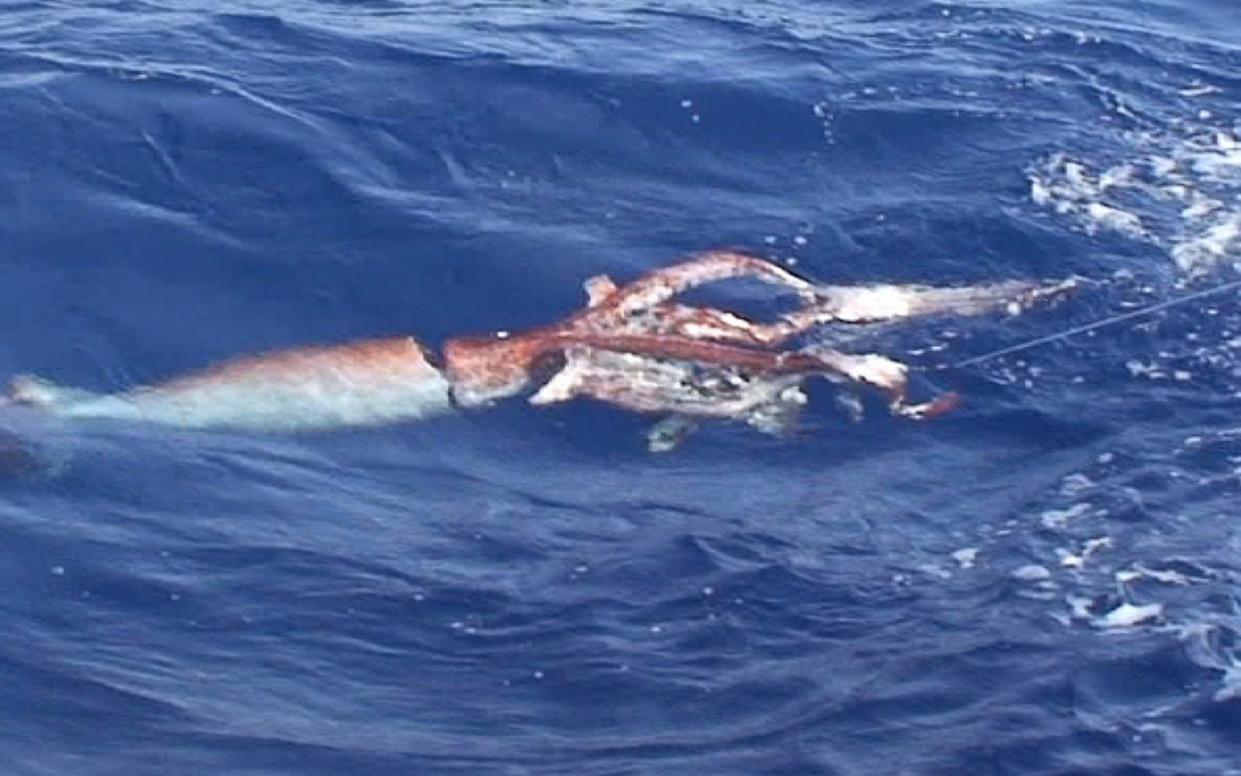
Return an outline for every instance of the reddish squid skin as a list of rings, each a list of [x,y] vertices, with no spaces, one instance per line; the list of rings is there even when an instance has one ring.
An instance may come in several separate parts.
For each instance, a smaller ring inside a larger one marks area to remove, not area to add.
[[[917,415],[918,419],[935,419],[952,412],[959,408],[964,401],[963,397],[959,393],[950,392],[936,398],[927,404],[921,406]]]
[[[601,276],[588,281],[589,306],[551,325],[511,335],[453,338],[444,343],[442,367],[413,337],[398,337],[323,347],[308,347],[236,360],[159,385],[104,395],[63,388],[30,377],[14,380],[8,400],[45,409],[65,417],[110,417],[203,428],[229,426],[262,430],[308,430],[403,421],[481,405],[526,391],[566,361],[568,352],[589,366],[591,353],[633,355],[639,361],[595,360],[593,376],[621,389],[595,398],[618,400],[643,368],[660,362],[730,369],[759,379],[821,375],[837,383],[869,387],[885,393],[894,414],[913,419],[940,417],[958,407],[961,397],[949,393],[921,406],[905,404],[907,366],[876,355],[852,355],[821,347],[780,351],[778,345],[823,323],[892,320],[934,313],[979,314],[1017,297],[1022,305],[1065,293],[1073,283],[1040,286],[1016,281],[958,289],[917,286],[819,287],[772,263],[733,251],[715,251],[651,272],[622,287]],[[798,294],[802,306],[772,323],[757,323],[719,309],[683,304],[674,298],[697,285],[748,276]],[[649,412],[676,411],[681,382],[664,395],[657,383],[643,386]],[[727,405],[700,405],[693,410],[710,416],[725,413]],[[572,390],[541,396],[546,403]]]
[[[424,418],[452,411],[448,385],[441,371],[430,362],[422,346],[410,337],[398,337],[333,346],[304,348],[239,359],[153,387],[139,388],[116,394],[94,394],[61,388],[36,379],[17,379],[9,395],[15,403],[41,408],[65,418],[101,417],[151,422],[189,428],[235,428],[268,431],[305,431],[380,424]]]

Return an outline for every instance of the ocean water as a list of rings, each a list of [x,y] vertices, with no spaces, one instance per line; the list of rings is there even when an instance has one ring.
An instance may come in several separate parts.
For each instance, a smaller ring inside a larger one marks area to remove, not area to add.
[[[936,319],[877,333],[857,345],[913,362],[967,401],[955,414],[919,425],[872,414],[855,425],[820,388],[798,434],[772,439],[726,424],[703,430],[670,455],[645,452],[646,419],[586,402],[537,410],[520,402],[414,425],[299,436],[184,431],[119,423],[58,423],[9,408],[0,417],[0,689],[0,772],[12,774],[1241,774],[1241,300],[1232,291],[968,368],[935,367],[1233,281],[1241,255],[1241,6],[1224,0],[619,2],[435,3],[372,0],[9,2],[0,18],[0,378],[28,371],[97,391],[147,383],[238,354],[403,332],[425,339],[542,324],[581,306],[583,279],[603,271],[623,280],[705,247],[746,247],[822,282],[972,282],[1079,275],[1094,281],[1065,303],[1016,318]]]

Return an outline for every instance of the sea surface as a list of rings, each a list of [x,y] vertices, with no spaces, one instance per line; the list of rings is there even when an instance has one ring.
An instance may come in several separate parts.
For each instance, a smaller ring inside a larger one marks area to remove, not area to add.
[[[239,354],[407,332],[434,346],[453,334],[523,329],[579,309],[586,277],[605,272],[622,281],[707,247],[747,248],[820,282],[971,283],[1078,275],[1090,281],[1062,304],[1016,317],[938,318],[866,334],[854,347],[905,359],[966,400],[958,412],[926,424],[890,418],[878,406],[855,424],[820,385],[797,433],[772,438],[726,423],[705,429],[668,454],[646,452],[647,418],[584,402],[537,409],[520,401],[418,424],[297,436],[179,430],[115,422],[71,423],[0,412],[0,772],[7,774],[707,774],[1241,774],[1241,296],[1233,289],[956,369],[962,359],[1234,282],[1241,257],[1241,4],[1227,0],[1025,0],[982,2],[757,0],[541,2],[3,0],[0,16],[0,380],[25,371],[96,391],[147,384]]]

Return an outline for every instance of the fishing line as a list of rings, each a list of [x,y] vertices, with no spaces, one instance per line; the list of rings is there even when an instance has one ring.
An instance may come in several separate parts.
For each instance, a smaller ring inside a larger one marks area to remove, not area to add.
[[[1133,319],[1142,317],[1186,303],[1221,294],[1237,289],[1241,289],[1241,279],[1176,298],[1079,326],[1053,334],[967,358],[951,364],[940,364],[935,370],[952,369],[979,364],[1007,355],[1023,351]]]

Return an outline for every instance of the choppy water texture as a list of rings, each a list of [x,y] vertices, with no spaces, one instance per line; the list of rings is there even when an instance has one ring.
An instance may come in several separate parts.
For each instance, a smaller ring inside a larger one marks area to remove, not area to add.
[[[3,419],[0,459],[13,474],[0,485],[0,759],[5,773],[570,774],[1241,774],[1241,521],[1241,301],[1234,293],[979,366],[938,372],[934,379],[969,399],[957,414],[924,426],[873,416],[853,426],[821,390],[801,435],[775,440],[725,426],[703,432],[670,456],[644,452],[644,420],[585,403],[542,411],[520,405],[412,426],[304,437],[184,432],[120,424],[58,425],[10,411]],[[979,3],[811,2],[448,4],[290,0],[275,2],[7,2],[0,16],[0,376],[27,370],[98,391],[153,381],[220,358],[294,344],[407,332],[426,338],[543,323],[581,304],[581,280],[601,271],[625,278],[696,249],[732,244],[761,251],[820,281],[970,282],[1077,274],[1100,280],[1063,306],[1013,320],[931,321],[863,343],[929,367],[1233,279],[1241,244],[1241,8],[1218,0]]]

